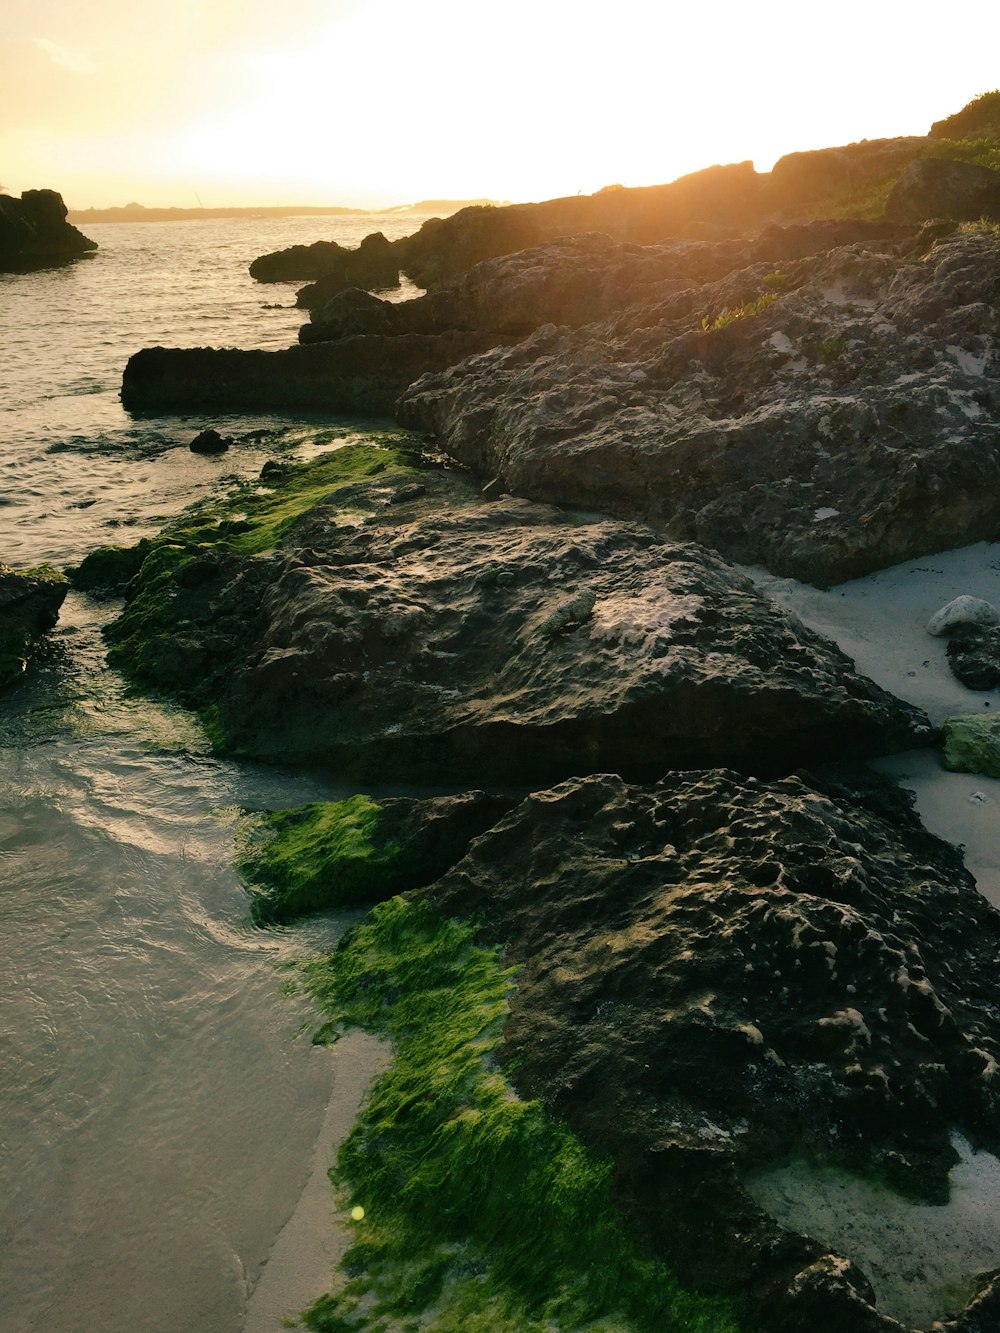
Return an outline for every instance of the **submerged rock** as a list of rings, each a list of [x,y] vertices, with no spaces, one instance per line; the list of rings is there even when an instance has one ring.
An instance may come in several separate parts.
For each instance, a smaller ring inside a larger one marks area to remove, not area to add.
[[[68,579],[50,567],[18,571],[0,562],[0,690],[18,681],[24,672],[29,657],[39,638],[55,626],[61,606],[69,587]]]
[[[25,271],[64,263],[97,249],[97,244],[66,221],[68,211],[60,194],[48,189],[25,191],[19,199],[9,195],[0,194],[0,272]]]
[[[897,1326],[871,1309],[872,1291],[856,1268],[811,1240],[784,1232],[753,1203],[739,1182],[751,1170],[797,1157],[870,1171],[911,1196],[938,1202],[946,1195],[954,1128],[993,1152],[1000,1144],[997,1066],[1000,1055],[1000,1008],[995,983],[1000,917],[981,897],[957,850],[926,834],[899,789],[868,776],[823,779],[792,777],[766,783],[719,770],[673,774],[653,786],[634,787],[611,775],[576,779],[530,797],[474,843],[466,857],[424,895],[437,909],[480,921],[483,940],[504,943],[506,960],[519,966],[502,1060],[522,1097],[536,1097],[616,1167],[618,1195],[654,1246],[688,1282],[752,1292],[770,1329],[889,1329]]]
[[[200,433],[191,440],[189,448],[192,452],[207,455],[216,455],[226,452],[234,442],[231,437],[225,437],[213,428],[208,428]]]
[[[328,762],[362,778],[533,782],[609,768],[640,777],[702,763],[733,763],[764,774],[788,769],[813,757],[870,754],[927,742],[927,719],[855,673],[848,657],[762,596],[749,580],[703,548],[668,542],[644,526],[569,514],[520,500],[484,502],[472,484],[450,473],[388,473],[320,493],[322,502],[283,522],[277,551],[244,555],[239,548],[255,541],[254,496],[239,505],[247,536],[197,529],[200,546],[157,547],[129,587],[126,613],[111,629],[115,661],[151,685],[212,708],[213,728],[227,746],[258,755]],[[266,503],[281,512],[283,486],[301,484],[291,472]]]
[[[731,557],[820,584],[836,583],[911,557],[995,537],[1000,516],[1000,238],[985,227],[944,238],[923,257],[908,258],[876,240],[781,264],[757,264],[710,284],[691,283],[660,299],[629,306],[616,317],[575,330],[544,326],[516,346],[497,350],[410,385],[397,408],[401,424],[436,434],[444,450],[515,495],[660,518],[674,537],[699,540]]]

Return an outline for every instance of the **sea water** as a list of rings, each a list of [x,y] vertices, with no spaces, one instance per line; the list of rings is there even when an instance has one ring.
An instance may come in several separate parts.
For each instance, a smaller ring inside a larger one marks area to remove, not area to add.
[[[331,915],[287,931],[254,931],[232,863],[236,812],[345,795],[334,779],[213,758],[195,720],[182,710],[130,696],[121,678],[106,666],[100,630],[116,607],[70,593],[52,641],[16,688],[0,697],[0,932],[4,999],[0,1016],[0,1324],[5,1333],[225,1333],[241,1329],[262,1266],[303,1189],[335,1079],[364,1078],[364,1071],[337,1069],[337,1055],[308,1042],[314,1015],[305,999],[287,995],[285,963],[334,944],[346,921]],[[246,273],[250,260],[264,252],[322,238],[352,245],[376,229],[394,239],[420,224],[412,215],[95,225],[88,230],[99,251],[71,265],[30,274],[0,275],[0,562],[71,565],[98,544],[134,542],[233,475],[251,475],[277,450],[303,455],[365,434],[365,423],[326,419],[178,416],[132,420],[117,397],[127,356],[147,345],[277,347],[292,343],[305,313],[294,308],[294,284],[257,284]],[[193,455],[186,444],[208,424],[244,440],[221,459]],[[253,430],[277,427],[279,438],[246,439]]]

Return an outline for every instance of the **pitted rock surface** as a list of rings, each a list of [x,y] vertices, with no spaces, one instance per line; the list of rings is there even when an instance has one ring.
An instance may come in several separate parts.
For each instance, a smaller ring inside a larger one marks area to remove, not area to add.
[[[627,307],[663,299],[680,290],[711,282],[755,263],[791,260],[859,241],[902,242],[917,229],[874,221],[834,220],[801,225],[769,226],[754,236],[711,241],[677,240],[656,245],[628,244],[597,232],[566,237],[478,263],[467,272],[422,297],[404,303],[359,298],[358,292],[343,292],[310,313],[311,322],[300,330],[299,342],[323,341],[368,332],[433,334],[455,329],[524,336],[546,322],[578,327],[609,316]]]
[[[1000,995],[1000,915],[981,897],[957,850],[925,833],[899,789],[869,777],[757,781],[717,770],[673,774],[654,786],[633,787],[610,775],[572,781],[532,795],[474,844],[463,860],[426,893],[439,910],[480,920],[484,939],[504,943],[507,960],[520,966],[504,1042],[509,1073],[522,1095],[540,1098],[618,1168],[620,1192],[654,1243],[690,1279],[754,1290],[767,1313],[766,1327],[833,1330],[899,1327],[870,1309],[857,1269],[773,1225],[738,1183],[746,1171],[796,1155],[874,1171],[901,1189],[929,1201],[944,1201],[955,1127],[994,1152],[1000,1144]]]
[[[227,743],[256,754],[330,761],[359,776],[538,782],[608,768],[643,777],[698,763],[734,763],[758,772],[784,771],[812,757],[867,754],[926,742],[930,733],[924,716],[857,674],[844,654],[758,593],[748,578],[697,546],[666,542],[645,525],[571,515],[522,500],[486,504],[462,478],[428,470],[419,482],[388,478],[342,489],[297,522],[276,554],[253,558],[205,556],[180,568],[170,603],[176,629],[150,641],[138,666],[147,683],[184,695],[217,698]]]
[[[984,691],[1000,688],[1000,627],[963,626],[950,637],[947,647],[947,657],[952,673],[967,688]]]
[[[671,535],[704,542],[732,558],[826,585],[931,551],[996,537],[1000,524],[1000,237],[982,228],[940,239],[926,255],[906,257],[873,240],[787,263],[759,263],[714,283],[693,284],[656,303],[631,306],[615,318],[573,331],[545,325],[516,346],[496,350],[411,385],[397,407],[401,423],[435,433],[446,451],[514,493],[542,500],[644,514],[665,521]]]

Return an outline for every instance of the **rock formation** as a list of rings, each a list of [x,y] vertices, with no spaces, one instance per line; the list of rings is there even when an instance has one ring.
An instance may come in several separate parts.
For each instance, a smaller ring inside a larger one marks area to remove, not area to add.
[[[284,410],[334,411],[389,416],[401,390],[426,371],[443,368],[495,345],[497,338],[474,333],[451,332],[433,336],[359,336],[320,346],[296,346],[276,351],[197,348],[146,348],[129,358],[123,374],[121,398],[127,410],[139,413],[198,409],[211,411]]]
[[[24,671],[29,657],[39,638],[56,624],[60,608],[68,590],[68,580],[53,569],[47,568],[18,571],[0,563],[0,690],[18,681]]]
[[[689,1282],[753,1293],[768,1330],[889,1330],[900,1325],[875,1313],[864,1275],[814,1242],[782,1231],[746,1196],[740,1181],[751,1169],[800,1156],[873,1172],[909,1194],[934,1202],[946,1197],[953,1128],[994,1152],[1000,1147],[1000,1108],[994,1074],[1000,1054],[1000,1010],[995,983],[1000,917],[981,897],[955,849],[927,835],[897,788],[868,776],[759,782],[719,770],[671,774],[653,787],[628,787],[619,777],[595,776],[534,794],[474,843],[466,857],[425,894],[437,910],[479,920],[484,942],[500,941],[519,970],[502,1060],[521,1095],[538,1098],[600,1155],[613,1156],[618,1194],[654,1247]]]
[[[484,503],[464,479],[435,470],[374,473],[370,479],[331,487],[337,468],[357,465],[347,450],[323,463],[321,502],[283,522],[277,551],[247,556],[240,546],[257,548],[255,508],[284,513],[283,486],[309,486],[309,472],[278,475],[275,497],[240,497],[240,519],[214,529],[198,522],[149,554],[126,590],[126,612],[111,629],[113,660],[146,684],[213,711],[215,733],[232,749],[261,756],[328,762],[365,780],[531,782],[608,769],[640,777],[706,762],[734,764],[756,773],[784,772],[814,755],[865,755],[927,742],[927,720],[855,673],[848,658],[760,595],[749,580],[700,547],[666,542],[645,526],[573,515],[520,500]]]
[[[68,211],[61,196],[53,190],[38,189],[24,192],[19,199],[12,196],[0,194],[0,272],[25,271],[62,264],[96,249],[98,245],[66,221]]]
[[[940,159],[927,158],[913,161],[905,168],[886,202],[886,217],[899,222],[919,222],[931,218],[944,218],[962,221],[975,221],[981,219],[1000,219],[1000,172],[976,164]]]
[[[1000,237],[987,227],[947,236],[923,252],[924,241],[909,242],[909,256],[876,239],[792,262],[759,263],[714,282],[686,285],[578,330],[544,326],[523,341],[415,383],[402,396],[397,417],[405,425],[433,433],[446,451],[511,492],[541,500],[651,516],[679,538],[701,541],[728,556],[821,584],[835,582],[930,551],[994,537],[1000,528],[1000,341]]]

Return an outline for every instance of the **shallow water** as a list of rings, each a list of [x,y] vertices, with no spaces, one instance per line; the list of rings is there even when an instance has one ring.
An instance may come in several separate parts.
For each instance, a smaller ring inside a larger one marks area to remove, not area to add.
[[[875,1289],[879,1309],[899,1319],[907,1327],[924,1327],[936,1319],[957,1315],[983,1282],[976,1278],[1000,1266],[1000,1232],[997,1227],[996,1201],[1000,1194],[1000,1162],[989,1153],[974,1153],[966,1141],[956,1134],[952,1140],[961,1159],[949,1176],[950,1196],[947,1205],[917,1205],[878,1183],[842,1170],[792,1163],[749,1180],[747,1188],[760,1205],[781,1219],[783,1224],[849,1256],[863,1269]]]
[[[153,1333],[239,1330],[263,1263],[305,1186],[337,1067],[337,1053],[309,1044],[312,1011],[304,998],[285,995],[283,963],[335,943],[347,918],[319,918],[290,931],[254,931],[232,862],[235,811],[346,794],[330,778],[215,760],[196,722],[181,710],[129,696],[120,677],[104,665],[100,628],[115,608],[71,594],[51,643],[20,685],[0,699],[0,935],[7,998],[0,1014],[0,1277],[3,1333]],[[220,460],[192,456],[185,443],[214,418],[131,420],[117,401],[121,370],[129,353],[155,343],[278,346],[292,342],[303,313],[290,308],[295,286],[254,284],[244,270],[256,253],[323,236],[354,243],[370,230],[410,231],[415,222],[374,218],[249,220],[93,227],[100,251],[76,265],[35,274],[0,275],[0,440],[0,559],[16,565],[73,563],[100,542],[135,540],[232,475],[251,475],[276,451],[309,454],[317,445],[355,437],[358,423],[232,418],[221,423],[230,434],[283,426],[282,436],[243,443]]]

